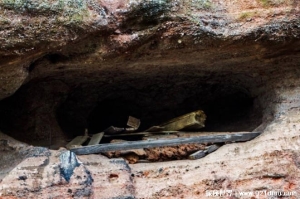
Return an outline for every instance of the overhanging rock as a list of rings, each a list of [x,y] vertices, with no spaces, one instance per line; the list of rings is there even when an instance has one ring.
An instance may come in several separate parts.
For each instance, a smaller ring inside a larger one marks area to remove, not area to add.
[[[125,196],[131,198],[161,198],[166,197],[205,198],[205,191],[222,189],[271,191],[276,190],[299,194],[299,130],[300,84],[299,79],[300,41],[299,0],[277,1],[231,1],[227,0],[201,1],[125,1],[121,0],[107,1],[50,1],[43,0],[29,1],[12,1],[2,0],[0,4],[0,129],[3,133],[30,144],[57,149],[66,144],[67,140],[82,134],[87,127],[91,133],[97,133],[111,121],[123,124],[123,116],[132,115],[149,123],[141,124],[141,130],[193,110],[203,109],[207,115],[207,127],[209,131],[253,131],[257,126],[262,135],[250,142],[227,145],[199,160],[129,165],[117,164],[99,155],[77,156],[82,163],[75,168],[68,183],[60,174],[59,151],[52,150],[51,154],[40,156],[22,156],[27,150],[42,150],[1,135],[1,168],[0,197],[42,198],[47,196],[58,197],[64,195],[76,198],[116,198]],[[102,112],[107,119],[103,121]]]

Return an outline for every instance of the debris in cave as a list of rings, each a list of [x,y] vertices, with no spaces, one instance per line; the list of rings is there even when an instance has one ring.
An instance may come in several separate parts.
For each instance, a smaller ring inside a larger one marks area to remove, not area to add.
[[[189,154],[189,159],[196,160],[194,159],[199,159],[217,150],[220,146],[215,144],[213,145],[211,145],[207,147],[203,150],[200,150],[190,155]]]
[[[205,113],[201,110],[197,110],[197,111],[192,112],[179,117],[175,118],[164,123],[158,126],[153,126],[146,130],[146,132],[161,131],[168,131],[187,130],[197,130],[201,128],[205,127],[204,123],[206,119],[206,117]]]
[[[76,137],[70,142],[66,145],[66,149],[67,147],[68,149],[77,147],[81,145],[85,142],[86,142],[86,141],[89,137],[86,135],[82,136],[78,136]]]
[[[104,134],[104,132],[99,132],[101,133],[93,134],[93,135],[90,140],[88,144],[88,145],[92,145],[99,144]]]
[[[129,117],[127,124],[130,128],[122,128],[112,126],[102,132],[95,134],[91,137],[88,136],[86,131],[84,136],[78,136],[65,146],[70,149],[70,150],[77,154],[82,154],[101,153],[110,158],[117,158],[121,157],[125,159],[131,164],[139,162],[140,160],[159,161],[185,159],[199,159],[217,150],[221,144],[239,141],[247,141],[252,139],[259,135],[259,133],[238,133],[202,132],[196,131],[205,126],[206,115],[201,109],[193,112],[177,117],[162,124],[162,125],[150,127],[145,132],[136,132],[140,125],[140,120],[130,116]],[[138,135],[142,138],[129,141],[128,137]],[[101,142],[102,137],[107,137],[111,139],[109,143]],[[177,131],[180,130],[193,130],[193,132],[183,131]],[[121,137],[123,139],[117,139]]]
[[[129,125],[129,128],[123,128],[111,126],[104,130],[103,132],[106,133],[111,134],[115,134],[127,132],[133,132],[137,130],[139,128],[140,124],[140,120],[131,116],[129,116],[127,124],[128,127]]]

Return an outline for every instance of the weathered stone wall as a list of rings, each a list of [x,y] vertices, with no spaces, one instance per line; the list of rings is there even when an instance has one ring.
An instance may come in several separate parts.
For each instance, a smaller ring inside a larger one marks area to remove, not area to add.
[[[300,39],[299,2],[295,0],[278,0],[232,1],[222,0],[172,1],[163,0],[143,1],[104,0],[94,1],[57,1],[31,0],[18,1],[0,0],[0,130],[17,139],[33,144],[57,148],[64,145],[63,140],[82,133],[109,103],[121,108],[121,115],[131,111],[150,123],[210,105],[220,99],[226,109],[226,100],[250,100],[254,103],[242,112],[248,116],[243,120],[235,120],[239,115],[232,116],[232,125],[227,127],[250,131],[262,124],[257,130],[263,131],[263,135],[250,142],[226,145],[202,160],[130,165],[120,161],[115,162],[96,155],[77,157],[81,162],[68,182],[61,176],[59,156],[62,150],[54,151],[43,148],[32,147],[0,134],[0,197],[37,198],[60,197],[62,193],[67,197],[106,198],[205,198],[205,191],[217,189],[248,190],[268,190],[295,191],[300,195],[298,173],[299,115]]]
[[[100,155],[93,155],[77,156],[81,164],[74,171],[68,183],[64,178],[59,170],[61,162],[58,158],[62,151],[46,151],[42,153],[36,148],[27,153],[27,158],[2,178],[0,189],[1,197],[6,198],[37,198],[60,197],[81,198],[176,198],[207,198],[206,190],[219,190],[248,191],[264,191],[268,192],[273,191],[298,194],[293,198],[297,198],[300,192],[299,187],[299,117],[300,113],[299,109],[295,108],[282,115],[268,126],[261,136],[249,142],[225,145],[217,151],[200,160],[191,161],[187,160],[144,164],[127,165],[125,161],[119,159],[109,160]],[[262,194],[261,199],[270,197]],[[240,198],[250,198],[247,196],[236,196]]]

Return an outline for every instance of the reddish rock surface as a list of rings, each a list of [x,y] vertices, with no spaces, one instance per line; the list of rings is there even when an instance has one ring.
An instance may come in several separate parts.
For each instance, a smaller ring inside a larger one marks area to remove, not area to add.
[[[299,79],[300,41],[299,0],[242,1],[216,0],[182,1],[128,1],[116,0],[60,1],[52,0],[16,1],[2,0],[0,4],[0,126],[0,173],[0,198],[193,198],[208,198],[209,190],[251,191],[255,193],[262,193],[261,198],[277,198],[264,194],[272,191],[295,192],[291,198],[299,198],[299,158],[300,84]],[[175,117],[202,108],[207,115],[206,131],[262,131],[262,135],[250,142],[229,144],[200,160],[184,160],[137,164],[128,164],[120,159],[108,159],[100,155],[77,156],[80,163],[74,170],[69,181],[64,178],[60,169],[60,155],[65,149],[51,150],[40,146],[58,149],[70,139],[83,133],[86,127],[92,133],[96,133],[112,125],[117,126],[125,125],[122,120],[130,115],[141,119],[141,130]],[[236,195],[216,198],[250,198]]]
[[[108,159],[100,155],[90,155],[78,156],[81,165],[76,168],[69,182],[65,181],[60,172],[58,156],[64,150],[54,151],[30,151],[31,155],[15,167],[2,179],[0,190],[1,198],[47,198],[51,197],[58,198],[62,197],[79,198],[206,198],[209,190],[232,190],[236,195],[240,191],[247,191],[251,192],[262,191],[261,193],[275,191],[295,194],[292,198],[298,198],[300,193],[299,184],[299,154],[298,150],[299,140],[299,121],[300,109],[293,109],[279,118],[268,126],[262,135],[255,139],[245,143],[227,144],[215,152],[199,160],[187,160],[151,163],[132,164],[128,165],[123,159]],[[217,198],[249,198],[249,196],[225,197]],[[261,194],[261,198],[270,198],[269,196]]]
[[[111,158],[121,157],[125,158],[129,163],[133,164],[139,161],[140,160],[148,160],[153,162],[157,161],[161,161],[187,159],[189,155],[200,150],[204,150],[205,149],[205,145],[201,144],[187,144],[178,146],[162,147],[158,147],[146,149],[132,150],[123,151],[109,152],[108,152],[104,154]]]

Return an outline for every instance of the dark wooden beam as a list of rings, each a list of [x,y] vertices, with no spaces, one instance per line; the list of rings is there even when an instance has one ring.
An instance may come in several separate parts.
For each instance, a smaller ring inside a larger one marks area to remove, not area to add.
[[[104,134],[103,138],[104,137],[119,137],[138,136],[144,136],[150,138],[164,139],[165,135],[167,137],[170,135],[176,135],[179,137],[190,137],[201,136],[218,135],[222,135],[238,133],[250,133],[248,132],[215,132],[197,131],[159,131],[155,132],[133,132],[129,133],[113,134]]]
[[[71,151],[79,155],[97,153],[112,151],[145,148],[161,147],[166,146],[173,146],[185,144],[204,143],[216,143],[233,142],[248,141],[260,135],[262,133],[252,132],[247,133],[238,133],[222,135],[205,136],[201,136],[186,138],[165,139],[157,140],[135,141],[131,141],[119,143],[103,144],[84,146],[76,148],[72,148]]]

